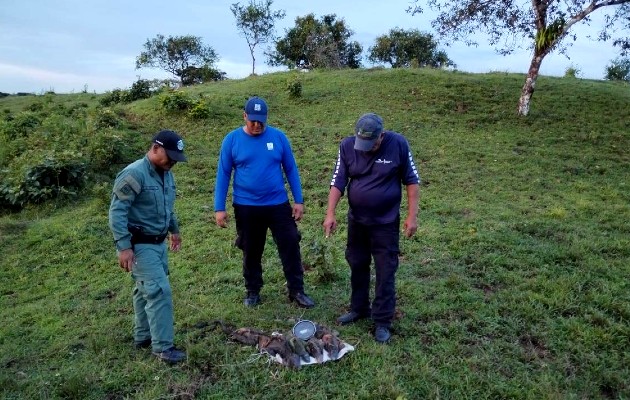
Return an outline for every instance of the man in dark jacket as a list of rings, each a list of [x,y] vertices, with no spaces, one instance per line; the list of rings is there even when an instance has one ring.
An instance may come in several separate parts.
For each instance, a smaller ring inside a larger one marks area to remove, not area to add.
[[[371,316],[375,324],[375,340],[383,344],[391,338],[390,329],[396,306],[395,275],[398,267],[400,210],[403,185],[407,188],[408,212],[402,227],[405,237],[411,237],[417,231],[417,222],[420,178],[407,141],[402,135],[391,131],[384,131],[382,118],[372,112],[361,116],[355,125],[355,135],[342,140],[330,187],[327,211],[323,226],[327,238],[336,227],[335,209],[346,188],[349,206],[346,257],[351,269],[351,288],[350,311],[336,319],[341,324],[348,324]],[[370,304],[370,265],[373,256],[376,281],[374,301]]]

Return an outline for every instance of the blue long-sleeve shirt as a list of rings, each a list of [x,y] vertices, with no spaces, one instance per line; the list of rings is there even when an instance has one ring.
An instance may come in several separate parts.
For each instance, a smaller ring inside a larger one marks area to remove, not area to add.
[[[260,206],[281,204],[289,200],[285,185],[285,174],[295,203],[303,203],[303,198],[300,178],[296,163],[289,140],[282,131],[271,126],[267,126],[262,134],[255,136],[250,136],[240,127],[227,134],[222,143],[218,164],[215,190],[214,207],[215,211],[226,211],[226,199],[231,177],[233,171],[233,191],[232,196],[234,204]]]

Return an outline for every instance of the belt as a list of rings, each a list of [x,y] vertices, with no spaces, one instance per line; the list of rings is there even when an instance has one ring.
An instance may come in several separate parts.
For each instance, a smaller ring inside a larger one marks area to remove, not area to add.
[[[161,244],[166,238],[167,234],[155,235],[148,235],[140,233],[132,234],[131,240],[131,244]]]

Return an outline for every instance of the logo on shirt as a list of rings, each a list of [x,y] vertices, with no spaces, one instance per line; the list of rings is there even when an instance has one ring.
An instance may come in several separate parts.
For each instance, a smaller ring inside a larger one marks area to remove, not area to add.
[[[267,145],[267,149],[271,151],[272,149],[273,151],[273,143],[271,142],[269,142],[265,145]]]
[[[383,164],[388,164],[392,162],[392,161],[384,159],[378,159],[374,162],[376,163]]]

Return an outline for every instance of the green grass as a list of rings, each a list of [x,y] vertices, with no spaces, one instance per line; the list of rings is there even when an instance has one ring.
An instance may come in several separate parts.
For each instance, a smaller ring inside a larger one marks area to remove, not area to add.
[[[213,106],[211,119],[196,121],[163,112],[156,97],[121,107],[128,125],[148,139],[154,130],[171,127],[185,135],[189,162],[175,167],[179,196],[176,206],[180,218],[184,248],[171,256],[171,282],[174,293],[177,342],[188,350],[189,362],[172,368],[153,360],[147,352],[132,350],[131,278],[119,269],[107,225],[108,185],[72,201],[60,199],[0,217],[1,260],[0,273],[0,393],[3,398],[266,399],[424,399],[621,399],[630,397],[630,92],[627,85],[596,81],[540,77],[528,118],[516,117],[516,104],[524,77],[516,74],[469,74],[428,70],[372,70],[301,73],[302,98],[291,99],[285,89],[293,74],[279,73],[187,88],[192,96],[204,96]],[[382,115],[387,128],[403,133],[410,142],[423,179],[418,234],[401,242],[401,265],[397,276],[398,310],[392,342],[385,347],[374,343],[367,320],[336,330],[357,349],[338,361],[291,370],[256,356],[256,349],[229,342],[223,333],[205,326],[217,318],[236,325],[287,332],[300,317],[331,326],[349,302],[349,270],[344,259],[346,199],[338,208],[339,232],[325,241],[321,228],[331,173],[340,139],[351,134],[358,115],[370,111]],[[300,224],[304,263],[312,267],[306,275],[307,292],[319,303],[314,310],[299,310],[286,301],[284,282],[275,248],[270,238],[264,255],[263,305],[251,311],[242,305],[241,254],[233,245],[235,230],[215,227],[212,207],[215,171],[220,143],[225,133],[242,123],[242,104],[253,93],[268,99],[271,123],[289,133],[302,175],[307,214]],[[48,96],[52,101],[96,103],[98,96],[80,94]],[[24,98],[0,98],[0,108],[17,112],[28,106]]]

